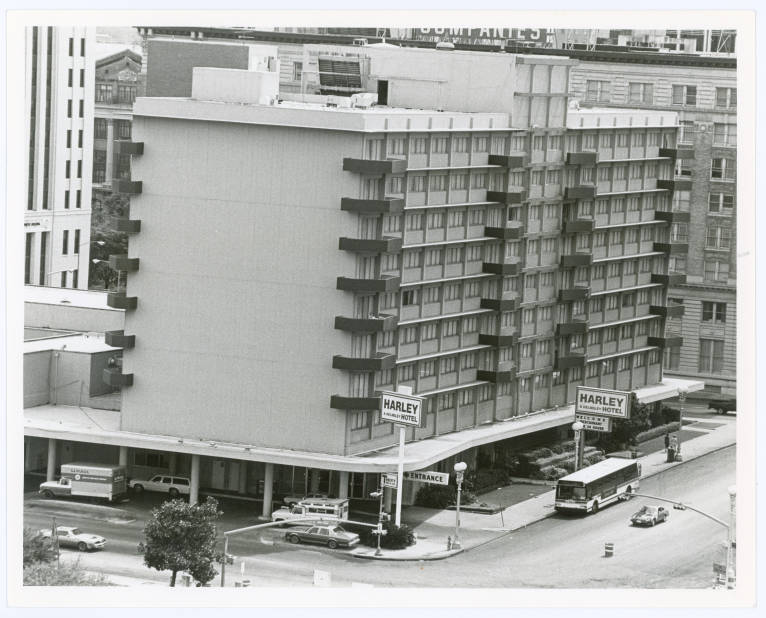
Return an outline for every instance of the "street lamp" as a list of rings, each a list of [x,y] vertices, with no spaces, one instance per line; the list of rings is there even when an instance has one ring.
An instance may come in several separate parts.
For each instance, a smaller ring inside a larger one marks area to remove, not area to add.
[[[377,546],[375,556],[382,556],[381,547],[381,538],[383,534],[383,530],[382,526],[383,520],[383,503],[384,489],[382,485],[382,478],[381,480],[381,487],[378,491],[370,493],[370,497],[380,499],[379,508],[379,513],[378,522],[375,533],[377,537]]]
[[[583,445],[581,443],[581,439],[583,435],[584,424],[579,421],[575,421],[572,425],[572,429],[574,432],[575,452],[574,463],[574,469],[575,471],[579,470],[582,466]]]
[[[681,432],[683,428],[683,411],[684,407],[683,405],[686,399],[687,391],[685,390],[679,390],[678,400],[680,404],[679,415],[679,427],[677,435],[677,446],[675,456],[677,461],[681,459]]]
[[[459,462],[454,465],[454,470],[456,474],[457,493],[456,512],[456,520],[455,539],[452,548],[455,549],[462,549],[460,538],[460,508],[462,484],[465,471],[468,465],[464,462]]]

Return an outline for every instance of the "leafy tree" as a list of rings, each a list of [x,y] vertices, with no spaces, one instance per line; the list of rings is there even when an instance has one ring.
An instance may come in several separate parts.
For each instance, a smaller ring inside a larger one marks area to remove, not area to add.
[[[23,533],[23,565],[25,568],[36,563],[46,563],[55,560],[56,556],[56,552],[50,537],[45,537],[37,531],[28,528],[24,528]]]
[[[215,499],[209,496],[204,504],[191,505],[180,499],[171,500],[152,510],[151,515],[144,528],[145,542],[139,545],[139,551],[143,552],[145,565],[159,571],[168,570],[172,572],[170,586],[175,586],[177,572],[182,571],[188,572],[201,585],[213,580],[217,573],[213,565],[220,557],[216,549],[216,522],[222,514]]]
[[[95,197],[92,201],[91,232],[91,259],[108,260],[110,255],[119,255],[127,253],[128,245],[128,234],[116,231],[116,222],[121,219],[129,217],[129,197],[123,194],[111,193],[100,199]],[[91,262],[89,268],[89,277],[92,287],[97,287],[103,284],[105,288],[111,289],[118,284],[118,274],[105,262]]]
[[[632,403],[630,418],[626,420],[618,419],[613,420],[611,433],[599,435],[599,446],[606,451],[612,451],[625,447],[622,445],[635,445],[636,441],[635,436],[651,427],[651,406],[644,404],[640,404],[634,399]]]

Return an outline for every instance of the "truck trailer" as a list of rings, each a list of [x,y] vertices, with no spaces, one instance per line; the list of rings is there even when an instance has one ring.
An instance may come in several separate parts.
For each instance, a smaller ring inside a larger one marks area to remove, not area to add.
[[[79,463],[61,464],[61,478],[57,481],[50,481],[42,483],[38,492],[45,497],[71,496],[94,497],[114,501],[124,496],[127,492],[126,471],[125,466],[105,464]]]

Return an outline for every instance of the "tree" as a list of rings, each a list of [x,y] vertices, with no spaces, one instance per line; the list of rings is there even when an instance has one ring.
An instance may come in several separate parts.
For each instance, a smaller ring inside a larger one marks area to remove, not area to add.
[[[101,199],[93,198],[92,203],[91,230],[91,258],[101,260],[108,260],[109,256],[126,254],[128,249],[128,234],[116,230],[117,221],[129,217],[129,196],[112,192]],[[105,288],[109,289],[118,284],[118,273],[111,268],[107,262],[90,263],[89,281],[94,288],[102,284]],[[100,246],[96,241],[104,243]]]
[[[56,552],[50,537],[45,537],[37,531],[28,528],[24,528],[23,533],[23,567],[27,567],[36,563],[47,563],[56,559]]]
[[[651,427],[650,412],[651,414],[651,405],[640,404],[634,399],[631,406],[631,414],[628,420],[618,419],[613,420],[611,433],[599,435],[599,445],[606,451],[615,450],[636,444],[635,436],[639,433],[645,431]]]
[[[145,542],[139,545],[139,550],[143,552],[145,565],[159,571],[168,570],[172,572],[170,586],[175,586],[177,573],[181,571],[187,572],[202,585],[212,580],[218,574],[213,565],[220,557],[216,549],[216,522],[222,514],[215,499],[208,497],[204,504],[191,505],[180,499],[171,500],[152,510],[151,515],[144,528]]]

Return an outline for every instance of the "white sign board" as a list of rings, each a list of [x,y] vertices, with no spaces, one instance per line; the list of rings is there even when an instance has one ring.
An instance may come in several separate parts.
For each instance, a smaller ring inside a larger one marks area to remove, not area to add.
[[[406,480],[415,481],[432,484],[447,485],[449,484],[449,474],[431,471],[418,471],[414,472],[404,472],[404,479]]]
[[[420,426],[421,413],[424,400],[423,398],[392,392],[383,392],[381,395],[381,419],[403,425]]]
[[[612,419],[608,417],[584,414],[575,414],[575,420],[583,424],[585,430],[603,432],[611,432]]]
[[[588,414],[623,419],[628,419],[630,416],[630,392],[601,389],[588,387],[578,386],[577,393],[575,410],[576,414]]]
[[[382,487],[387,488],[397,488],[398,483],[397,482],[397,474],[387,474],[385,473],[381,475],[381,483]]]
[[[332,585],[331,580],[331,573],[327,571],[319,570],[314,569],[313,575],[314,573],[313,580],[314,586],[319,587],[329,587]]]

